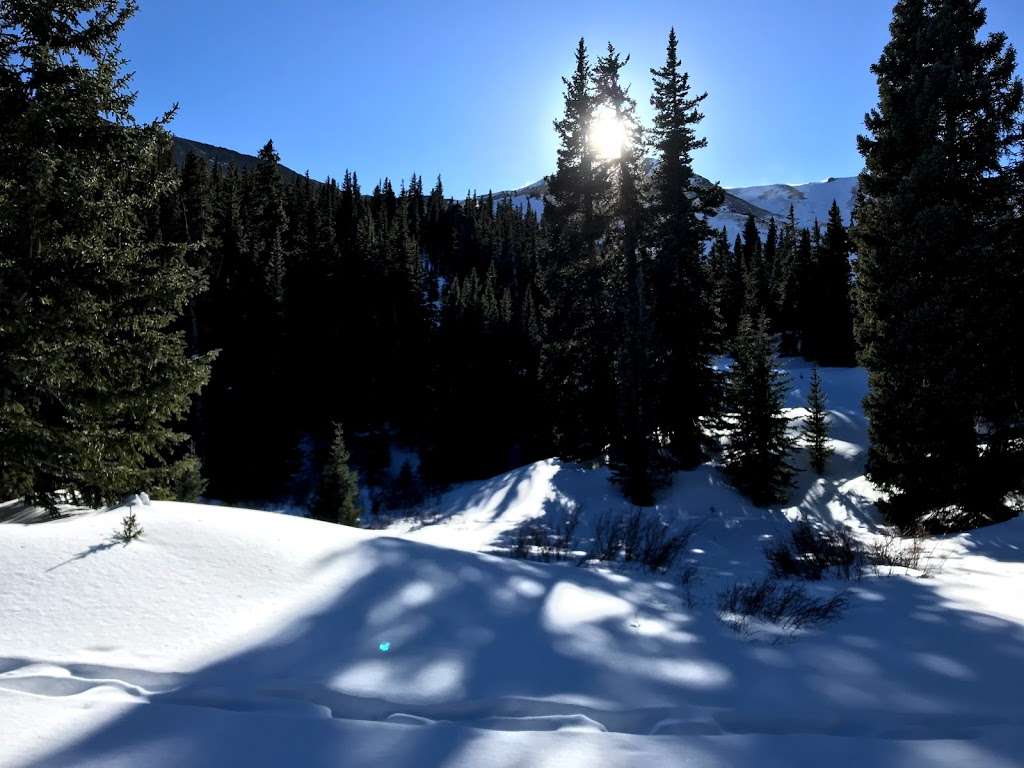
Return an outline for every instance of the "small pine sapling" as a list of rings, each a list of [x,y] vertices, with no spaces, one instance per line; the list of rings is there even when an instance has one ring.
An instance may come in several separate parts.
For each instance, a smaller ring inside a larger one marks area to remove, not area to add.
[[[830,428],[826,399],[819,372],[816,367],[812,373],[810,389],[808,395],[808,415],[802,433],[808,449],[810,464],[818,475],[823,475],[829,458],[834,452],[829,436]]]
[[[131,505],[129,505],[129,511],[124,517],[121,522],[121,530],[114,534],[126,544],[142,536],[145,531],[139,523]]]

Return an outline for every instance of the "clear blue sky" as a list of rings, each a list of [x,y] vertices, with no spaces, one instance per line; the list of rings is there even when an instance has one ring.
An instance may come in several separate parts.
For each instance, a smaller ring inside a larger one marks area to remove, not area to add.
[[[140,13],[130,22],[123,41],[140,93],[137,115],[150,118],[176,100],[181,108],[172,130],[179,135],[251,153],[272,137],[285,165],[320,178],[354,168],[366,186],[387,174],[396,182],[416,171],[429,180],[441,172],[449,194],[512,188],[533,182],[554,168],[556,142],[551,124],[561,108],[561,76],[572,70],[574,45],[581,34],[596,53],[610,40],[634,58],[626,73],[646,117],[650,88],[649,67],[662,64],[668,27],[675,25],[681,41],[681,56],[696,88],[710,91],[703,127],[711,146],[696,157],[696,170],[728,186],[807,181],[854,174],[861,168],[854,139],[876,95],[869,69],[886,41],[892,0],[587,0],[511,0],[436,0],[140,0]],[[988,0],[989,22],[1024,49],[1024,0]]]

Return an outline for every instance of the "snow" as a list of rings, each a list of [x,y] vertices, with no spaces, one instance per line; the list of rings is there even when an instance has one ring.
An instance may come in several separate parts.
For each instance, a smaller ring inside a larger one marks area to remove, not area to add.
[[[848,528],[864,540],[883,533],[872,503],[877,495],[862,475],[867,428],[860,406],[867,379],[861,370],[824,369],[838,450],[825,479],[802,472],[788,506],[756,508],[733,491],[711,464],[677,476],[653,513],[676,525],[703,520],[687,556],[699,568],[689,601],[677,575],[516,560],[504,555],[517,526],[580,509],[584,524],[606,510],[629,510],[602,470],[547,460],[445,493],[423,519],[400,520],[387,530],[357,530],[269,512],[155,501],[131,506],[146,534],[125,545],[114,535],[127,508],[76,512],[54,522],[10,502],[0,508],[0,611],[0,766],[446,766],[820,766],[912,766],[1017,766],[1024,763],[1024,600],[1024,519],[926,543],[933,575],[910,572],[808,586],[824,595],[847,589],[850,608],[838,622],[774,640],[737,634],[718,619],[714,596],[726,585],[766,574],[763,547],[799,519]],[[799,417],[809,381],[808,366],[789,361],[791,416]]]
[[[796,185],[781,184],[729,189],[730,193],[783,219],[788,215],[791,204],[799,226],[812,227],[816,219],[823,224],[828,220],[828,214],[834,200],[839,205],[845,223],[849,224],[853,208],[854,196],[858,183],[857,177],[831,178],[826,181]]]
[[[838,204],[845,223],[850,224],[858,178],[853,176],[795,185],[781,184],[726,189],[727,197],[717,214],[708,221],[715,230],[726,229],[731,242],[738,235],[742,235],[749,214],[753,211],[759,231],[764,235],[767,231],[769,219],[775,217],[779,225],[787,217],[792,204],[798,226],[811,228],[816,220],[825,225],[833,200]],[[496,200],[506,196],[510,198],[513,205],[524,212],[528,204],[539,217],[543,213],[544,205],[543,195],[547,192],[546,182],[542,180],[523,188],[496,196]]]

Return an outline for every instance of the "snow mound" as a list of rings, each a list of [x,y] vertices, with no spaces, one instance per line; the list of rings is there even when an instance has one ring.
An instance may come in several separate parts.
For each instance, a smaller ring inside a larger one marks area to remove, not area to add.
[[[755,642],[730,630],[718,617],[715,597],[721,586],[765,574],[762,547],[799,518],[844,527],[867,539],[879,530],[862,470],[866,428],[858,404],[865,385],[863,371],[825,370],[839,450],[828,477],[802,480],[789,507],[754,508],[728,488],[713,465],[680,475],[652,513],[673,523],[703,519],[687,556],[700,567],[691,601],[675,575],[530,562],[500,556],[517,527],[574,506],[595,512],[626,507],[603,471],[548,461],[454,489],[439,500],[428,525],[409,520],[382,531],[356,530],[269,512],[162,502],[133,506],[146,534],[126,545],[113,536],[125,508],[75,514],[61,520],[0,524],[0,764],[7,766],[433,766],[818,766],[826,759],[838,766],[1012,766],[1024,761],[1024,705],[1020,697],[1024,652],[1024,519],[928,544],[944,566],[928,579],[902,574],[811,587],[825,595],[846,589],[851,606],[840,620],[783,643]],[[790,365],[792,415],[800,416],[807,368]]]

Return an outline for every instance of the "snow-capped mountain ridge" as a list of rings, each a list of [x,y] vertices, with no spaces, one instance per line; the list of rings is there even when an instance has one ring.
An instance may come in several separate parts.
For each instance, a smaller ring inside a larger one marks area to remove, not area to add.
[[[826,222],[833,201],[837,202],[846,224],[850,221],[857,184],[857,177],[849,177],[830,177],[824,181],[795,185],[783,184],[730,188],[725,188],[725,200],[710,224],[717,229],[726,228],[731,239],[742,232],[748,216],[753,215],[761,230],[765,230],[771,218],[785,219],[792,205],[798,226],[811,228],[815,221]],[[536,212],[543,212],[544,196],[548,191],[547,180],[543,179],[523,188],[500,193],[496,197],[511,197],[514,204],[523,209],[528,205]],[[702,186],[712,184],[706,177],[696,175],[695,183]]]

